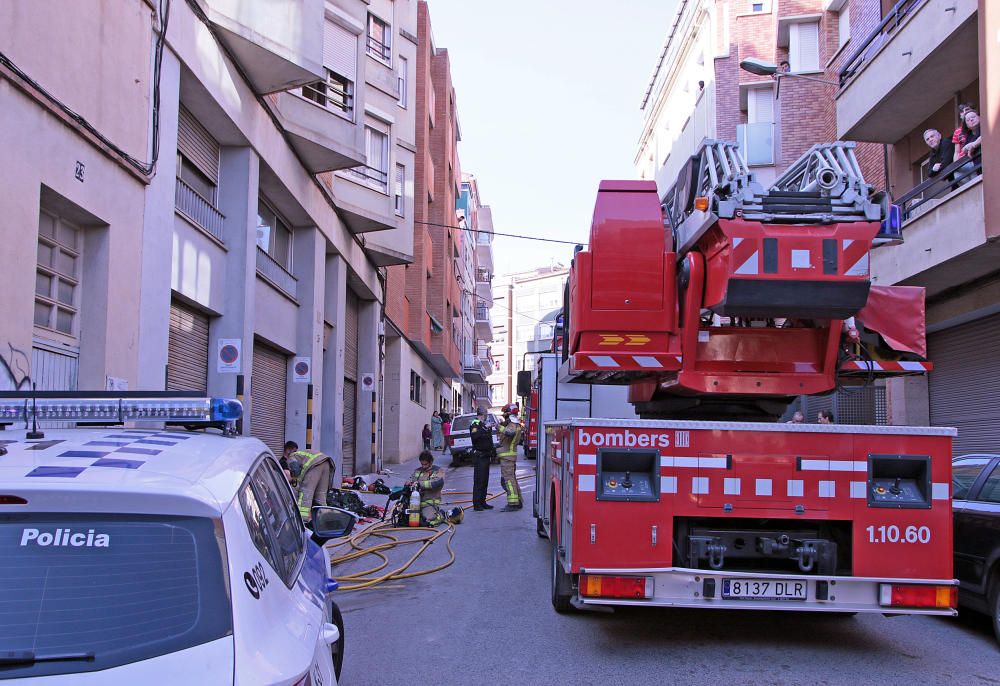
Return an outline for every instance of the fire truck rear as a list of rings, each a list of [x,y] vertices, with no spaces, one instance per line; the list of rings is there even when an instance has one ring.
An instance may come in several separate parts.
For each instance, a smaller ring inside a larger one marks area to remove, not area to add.
[[[539,444],[536,508],[539,535],[551,538],[552,603],[557,611],[619,605],[955,615],[956,589],[952,567],[951,428],[785,424],[777,421],[797,395],[849,391],[890,375],[922,373],[932,367],[925,357],[922,288],[872,288],[868,272],[868,252],[876,242],[900,240],[888,207],[863,180],[850,144],[816,145],[766,191],[753,180],[735,145],[707,140],[661,203],[652,182],[601,182],[588,249],[575,253],[564,312],[566,333],[558,384],[623,385],[640,420],[577,415],[545,423]]]

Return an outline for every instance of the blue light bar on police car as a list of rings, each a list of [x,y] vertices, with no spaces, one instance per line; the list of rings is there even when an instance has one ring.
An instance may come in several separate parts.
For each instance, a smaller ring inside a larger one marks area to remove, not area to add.
[[[216,424],[234,422],[242,417],[242,404],[236,399],[214,398],[125,397],[115,398],[54,398],[50,397],[33,399],[29,394],[15,398],[0,398],[0,423],[42,421],[106,422],[147,421],[180,422],[187,424],[210,423]]]

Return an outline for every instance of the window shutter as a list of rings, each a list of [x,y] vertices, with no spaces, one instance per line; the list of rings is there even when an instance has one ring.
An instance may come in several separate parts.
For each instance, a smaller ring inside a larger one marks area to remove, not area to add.
[[[210,179],[213,184],[218,185],[220,148],[218,144],[201,124],[182,106],[179,111],[178,134],[178,151]]]
[[[773,92],[772,87],[768,86],[764,88],[753,88],[748,91],[748,122],[751,123],[773,122]]]
[[[840,11],[838,15],[838,47],[842,46],[850,39],[850,6],[845,4]]]
[[[792,71],[799,72],[819,71],[819,22],[814,22],[792,24],[789,28],[790,32],[790,57]]]
[[[324,41],[324,66],[350,81],[356,82],[357,36],[334,22],[327,20],[325,24]]]

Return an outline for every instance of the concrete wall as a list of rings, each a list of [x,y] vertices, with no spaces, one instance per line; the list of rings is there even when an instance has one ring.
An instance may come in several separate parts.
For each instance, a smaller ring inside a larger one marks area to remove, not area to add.
[[[424,425],[430,423],[430,416],[435,408],[434,386],[429,382],[436,377],[432,367],[424,361],[407,340],[399,336],[387,338],[385,363],[386,377],[386,392],[384,414],[384,443],[383,458],[385,463],[392,464],[416,457],[422,448],[421,431]],[[427,395],[422,405],[409,399],[409,381],[411,369],[421,375],[429,384],[425,388]]]

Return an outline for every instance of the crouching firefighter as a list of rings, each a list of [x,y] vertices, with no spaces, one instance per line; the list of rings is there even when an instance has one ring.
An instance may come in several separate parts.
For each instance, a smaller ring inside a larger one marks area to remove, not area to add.
[[[288,459],[289,469],[296,481],[295,492],[296,504],[303,521],[307,523],[311,521],[311,510],[314,505],[325,506],[327,502],[327,493],[329,489],[334,468],[333,461],[326,453],[300,450],[291,454]]]
[[[501,470],[501,479],[507,498],[507,504],[501,511],[506,512],[520,510],[523,506],[521,491],[516,475],[516,453],[522,432],[522,427],[519,421],[519,406],[513,403],[504,406],[500,432],[501,436],[498,452]]]
[[[429,526],[435,526],[445,521],[446,517],[440,506],[442,502],[441,497],[444,481],[444,470],[433,464],[434,459],[432,453],[428,450],[423,450],[419,456],[420,467],[413,472],[406,485],[418,488],[420,492],[421,519]]]

